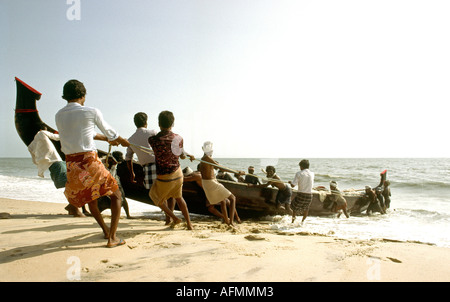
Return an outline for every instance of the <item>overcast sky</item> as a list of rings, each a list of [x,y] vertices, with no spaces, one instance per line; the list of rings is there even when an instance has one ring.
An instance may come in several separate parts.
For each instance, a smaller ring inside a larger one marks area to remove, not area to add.
[[[158,129],[157,116],[161,110],[171,110],[175,116],[174,132],[184,137],[186,151],[198,156],[202,156],[201,145],[208,140],[214,143],[215,157],[292,158],[339,157],[450,157],[447,133],[449,128],[450,72],[450,1],[379,0],[375,1],[228,0],[224,1],[162,0],[107,0],[42,0],[38,1],[0,0],[0,96],[3,106],[1,112],[0,157],[30,157],[27,149],[18,136],[14,126],[14,112],[16,93],[14,77],[18,77],[43,94],[37,106],[42,120],[54,128],[54,114],[67,103],[61,97],[63,84],[72,78],[82,81],[87,89],[86,105],[99,108],[108,122],[125,138],[134,134],[133,114],[143,110],[150,116],[149,128]],[[100,149],[106,150],[106,145],[98,143]]]

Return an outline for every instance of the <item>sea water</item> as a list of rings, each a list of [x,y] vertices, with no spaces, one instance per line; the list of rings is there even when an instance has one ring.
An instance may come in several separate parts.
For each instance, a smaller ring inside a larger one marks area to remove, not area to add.
[[[302,232],[320,234],[346,239],[380,239],[421,242],[450,248],[450,158],[397,158],[393,159],[335,158],[321,159],[310,159],[310,170],[315,173],[315,186],[324,186],[328,188],[331,180],[337,181],[340,189],[362,189],[367,185],[374,187],[380,183],[380,173],[387,169],[387,178],[391,183],[391,206],[386,215],[379,214],[351,216],[348,220],[343,214],[339,219],[336,215],[322,216],[309,216],[302,225],[300,216],[293,224],[289,215],[281,216],[268,216],[260,219],[269,220],[272,229],[282,232]],[[61,203],[63,208],[67,202],[61,189],[55,189],[47,170],[44,178],[37,176],[37,169],[30,158],[0,158],[0,197],[4,198]],[[299,159],[258,159],[254,158],[236,159],[219,159],[220,164],[231,169],[247,171],[248,166],[253,165],[258,176],[264,177],[263,169],[270,165],[274,166],[278,175],[285,181],[293,180],[295,174],[299,169]],[[131,215],[148,216],[162,215],[159,208],[128,199]],[[199,161],[182,160],[181,164],[183,168],[189,165],[194,171]]]

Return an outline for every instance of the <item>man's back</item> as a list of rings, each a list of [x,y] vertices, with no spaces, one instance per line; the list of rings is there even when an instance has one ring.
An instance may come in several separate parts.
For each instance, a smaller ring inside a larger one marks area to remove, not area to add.
[[[150,147],[149,140],[148,142],[149,137],[155,136],[157,133],[156,131],[141,127],[137,129],[135,133],[131,136],[130,136],[128,140],[130,143],[148,148]],[[131,146],[127,148],[125,160],[132,160],[133,153],[136,153],[140,165],[144,165],[150,163],[155,163],[155,158],[154,154],[150,154],[136,147]]]
[[[298,185],[298,191],[304,193],[311,193],[314,182],[314,173],[312,172],[308,169],[304,169],[298,172],[297,172],[295,176],[294,183]]]
[[[95,151],[96,147],[94,142],[95,130],[96,125],[109,140],[113,140],[118,137],[118,133],[108,124],[104,121],[101,112],[95,108],[82,106],[77,103],[68,103],[67,105],[58,111],[55,117],[56,124],[60,137],[62,150],[66,155],[71,154],[90,151]]]
[[[203,162],[200,165],[200,170],[202,177],[202,179],[208,180],[215,179],[214,169],[215,168],[211,165]],[[205,154],[202,158],[202,161],[208,162],[214,164],[215,162],[212,158],[206,155]]]
[[[178,158],[182,154],[183,146],[183,139],[179,135],[174,133],[171,131],[161,131],[156,135],[149,138],[148,141],[153,150],[155,154],[156,171],[158,175],[170,174],[177,170],[180,165]]]

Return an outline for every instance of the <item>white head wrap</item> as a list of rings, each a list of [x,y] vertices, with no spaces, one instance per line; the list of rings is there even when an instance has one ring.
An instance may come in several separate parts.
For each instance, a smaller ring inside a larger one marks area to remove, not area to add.
[[[208,141],[206,142],[205,142],[202,148],[202,149],[207,156],[211,156],[213,152],[213,143],[209,141]]]

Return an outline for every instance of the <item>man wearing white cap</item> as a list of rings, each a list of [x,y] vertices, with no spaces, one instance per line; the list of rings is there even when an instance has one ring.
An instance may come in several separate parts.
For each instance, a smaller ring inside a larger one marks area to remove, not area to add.
[[[214,173],[214,165],[219,165],[216,161],[212,159],[213,147],[212,142],[208,141],[204,143],[202,148],[204,152],[200,166],[200,170],[202,177],[202,185],[209,203],[207,205],[210,212],[224,219],[226,224],[233,225],[235,215],[238,222],[240,222],[236,209],[236,197],[220,183],[217,180]],[[230,208],[230,218],[228,219],[226,204],[227,206],[227,198],[230,202],[229,206]],[[220,203],[221,207],[222,213],[216,210],[214,206]],[[222,169],[235,173],[236,172],[221,166]],[[243,175],[246,173],[239,170],[239,175]]]

